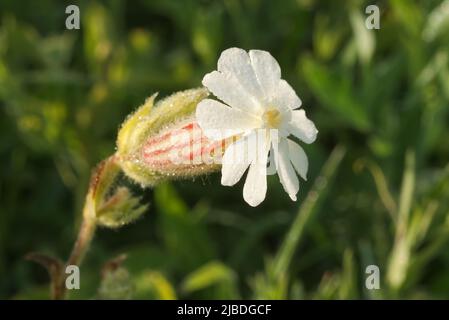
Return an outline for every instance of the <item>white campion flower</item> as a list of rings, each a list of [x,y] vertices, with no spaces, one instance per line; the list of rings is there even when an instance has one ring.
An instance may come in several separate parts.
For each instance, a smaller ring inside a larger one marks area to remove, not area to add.
[[[244,200],[252,206],[257,206],[265,199],[267,188],[267,165],[269,157],[273,159],[282,185],[292,200],[296,202],[296,195],[299,189],[299,182],[295,170],[305,181],[308,168],[308,159],[303,149],[288,137],[292,135],[309,144],[315,141],[318,132],[313,122],[308,119],[303,109],[295,110],[301,106],[301,101],[289,84],[281,78],[281,71],[279,65],[269,52],[258,50],[247,51],[237,48],[231,48],[223,51],[218,61],[217,70],[205,75],[201,83],[222,102],[211,99],[204,99],[197,105],[196,116],[197,120],[206,137],[212,140],[220,140],[234,136],[238,139],[226,148],[222,160],[222,185],[231,186],[237,183],[249,167],[243,191]]]

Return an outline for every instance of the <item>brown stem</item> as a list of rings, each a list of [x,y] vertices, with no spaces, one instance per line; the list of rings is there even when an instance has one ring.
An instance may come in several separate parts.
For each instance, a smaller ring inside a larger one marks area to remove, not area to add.
[[[89,189],[86,198],[83,210],[83,219],[78,234],[77,239],[70,255],[62,270],[59,270],[59,274],[52,283],[53,293],[52,298],[56,300],[65,299],[66,295],[66,278],[65,271],[68,265],[75,265],[79,267],[85,254],[89,248],[96,229],[96,207],[98,203],[104,201],[103,197],[104,197],[120,170],[119,166],[115,162],[115,156],[111,156],[100,163],[93,172],[91,177]]]
[[[64,265],[63,262],[56,258],[43,254],[35,252],[31,252],[26,255],[25,259],[36,262],[44,267],[48,272],[50,276],[51,282],[51,298],[54,299],[60,295],[60,284],[62,280],[61,278],[63,274],[63,269]]]
[[[79,265],[82,261],[92,239],[95,232],[96,227],[96,223],[93,219],[89,219],[83,218],[82,224],[81,224],[77,239],[75,243],[70,256],[67,261],[66,265]]]
[[[80,265],[85,254],[89,248],[95,232],[96,228],[96,224],[94,212],[92,212],[93,208],[94,210],[92,196],[88,194],[85,205],[83,213],[83,220],[80,226],[78,234],[77,239],[74,245],[70,256],[65,264],[64,268],[60,277],[58,282],[54,284],[53,297],[51,297],[55,300],[60,300],[66,298],[66,283],[65,285],[66,278],[65,273],[66,267],[70,265],[74,265],[78,266]]]

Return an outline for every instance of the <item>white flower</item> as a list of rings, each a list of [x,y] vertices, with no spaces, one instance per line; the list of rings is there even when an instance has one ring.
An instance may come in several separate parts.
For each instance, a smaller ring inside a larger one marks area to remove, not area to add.
[[[264,200],[267,189],[267,166],[269,155],[273,158],[282,185],[292,200],[296,202],[296,195],[299,189],[299,183],[295,169],[302,178],[306,179],[308,160],[304,150],[287,136],[293,135],[308,144],[314,142],[318,132],[313,122],[307,118],[304,110],[294,110],[301,106],[301,101],[289,84],[281,78],[281,71],[279,65],[269,52],[251,49],[249,53],[239,48],[231,48],[224,51],[219,58],[217,70],[205,75],[202,82],[221,102],[210,99],[204,99],[197,105],[196,116],[199,125],[209,139],[216,140],[237,136],[238,140],[227,147],[223,156],[221,183],[226,186],[232,186],[240,180],[245,171],[249,168],[244,186],[243,197],[251,206],[256,206]]]

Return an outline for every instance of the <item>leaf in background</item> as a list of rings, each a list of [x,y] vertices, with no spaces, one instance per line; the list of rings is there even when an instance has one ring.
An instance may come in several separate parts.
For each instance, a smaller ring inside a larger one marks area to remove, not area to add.
[[[439,36],[443,34],[447,35],[449,31],[449,0],[442,1],[427,17],[427,20],[423,32],[423,37],[425,41],[430,42],[434,40]]]
[[[50,69],[56,69],[63,70],[64,66],[65,68],[70,61],[73,50],[73,46],[76,38],[73,34],[67,33],[60,35],[52,36],[45,38],[41,41],[41,46],[38,47],[40,51],[39,54],[42,59],[45,63]]]
[[[175,256],[167,255],[166,251],[161,248],[159,244],[144,243],[140,244],[137,244],[131,247],[127,251],[127,259],[126,264],[131,273],[136,274],[144,270],[149,268],[153,270],[164,270],[169,271],[173,269],[173,265],[176,265],[178,262]]]
[[[176,300],[177,298],[175,290],[173,286],[169,280],[160,272],[156,271],[144,271],[134,279],[136,290],[135,298],[140,299],[146,299],[153,298],[159,300]]]
[[[308,221],[318,210],[319,205],[323,202],[329,191],[330,184],[334,179],[346,151],[344,147],[340,146],[336,146],[321,170],[320,174],[315,180],[312,188],[303,202],[290,229],[286,235],[285,238],[277,252],[273,267],[273,274],[277,277],[283,277],[287,272],[296,249],[303,235],[304,229]]]
[[[205,224],[200,220],[195,219],[195,212],[190,212],[189,209],[170,184],[164,183],[155,187],[155,205],[160,213],[159,220],[159,229],[167,249],[172,255],[176,256],[179,262],[178,268],[182,270],[189,271],[214,258],[215,254],[212,246],[212,242],[209,238]]]
[[[222,263],[217,261],[212,261],[202,266],[188,275],[187,275],[181,285],[181,290],[186,293],[190,293],[210,287],[218,285],[226,288],[229,295],[228,298],[237,298],[236,276],[233,270]]]
[[[341,271],[335,272],[326,272],[322,277],[320,285],[314,295],[313,299],[337,299],[341,300],[348,299],[353,299],[358,296],[357,289],[357,276],[355,268],[355,262],[352,250],[346,249],[343,254],[343,263]]]
[[[414,151],[408,150],[405,156],[405,168],[404,168],[398,207],[397,220],[394,245],[390,254],[386,280],[391,289],[395,292],[400,289],[407,277],[410,261],[411,252],[413,243],[413,239],[409,238],[410,227],[409,223],[412,206],[414,200],[416,171],[415,164],[416,160]]]
[[[321,300],[328,299],[336,299],[341,282],[341,274],[332,272],[326,272],[322,277],[319,285],[313,295],[313,299],[317,299]]]
[[[366,28],[364,19],[361,13],[358,10],[354,9],[350,13],[350,20],[354,35],[357,51],[360,61],[364,64],[369,64],[374,53],[375,49],[375,39],[374,34],[375,30],[370,30]]]
[[[341,283],[339,287],[339,291],[338,298],[341,299],[352,299],[358,296],[357,289],[357,274],[354,255],[353,251],[350,249],[346,249],[343,254],[343,267],[341,279]]]
[[[328,15],[318,14],[315,20],[315,30],[313,38],[313,43],[314,49],[318,57],[322,59],[327,60],[331,59],[335,55],[343,37],[344,28],[336,28],[331,25],[330,20]]]
[[[342,74],[337,75],[329,70],[323,65],[321,65],[311,57],[304,57],[302,64],[303,75],[309,87],[322,105],[337,115],[349,125],[361,131],[367,131],[370,127],[370,122],[364,106],[357,99],[356,89],[351,88],[353,85],[348,78]]]
[[[422,13],[419,6],[417,2],[410,1],[404,0],[396,0],[394,1],[388,2],[392,9],[392,13],[395,17],[395,21],[402,27],[413,37],[420,38],[423,22],[423,18]]]
[[[221,45],[221,41],[222,35],[220,31],[222,29],[221,12],[215,7],[211,7],[207,10],[199,9],[195,15],[192,33],[192,43],[194,49],[204,62],[207,65],[213,67],[217,58],[218,50]]]
[[[84,48],[87,61],[89,65],[95,73],[102,72],[102,67],[113,50],[112,38],[114,33],[112,28],[114,24],[111,20],[108,9],[96,2],[92,2],[84,9],[83,16],[82,30],[84,31]]]
[[[250,280],[250,284],[252,289],[253,297],[251,298],[258,300],[277,300],[288,299],[289,274],[287,272],[281,273],[277,272],[276,268],[277,266],[277,260],[270,258],[265,262],[265,270],[262,272],[257,272],[254,277]]]

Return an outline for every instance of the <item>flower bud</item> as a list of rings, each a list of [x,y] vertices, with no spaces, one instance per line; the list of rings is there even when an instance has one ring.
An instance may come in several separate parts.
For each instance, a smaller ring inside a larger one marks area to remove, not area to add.
[[[113,195],[108,198],[96,212],[97,220],[97,224],[111,228],[117,228],[130,223],[139,218],[147,209],[147,205],[141,205],[139,198],[133,196],[127,187],[118,187],[115,191]]]
[[[140,217],[147,210],[147,205],[141,205],[139,197],[134,197],[127,186],[121,186],[115,187],[120,168],[117,162],[117,158],[113,156],[101,162],[94,172],[90,186],[89,192],[87,197],[89,210],[85,210],[86,218],[93,220],[99,225],[111,228],[116,228],[132,222]]]
[[[219,159],[223,153],[224,141],[212,141],[206,138],[196,121],[194,115],[197,104],[208,95],[208,91],[204,88],[188,90],[176,93],[171,96],[160,101],[153,107],[155,95],[150,98],[133,114],[126,120],[119,131],[117,143],[117,159],[122,169],[126,175],[143,186],[151,186],[165,179],[173,178],[190,177],[214,171],[220,168]]]
[[[109,261],[103,266],[101,274],[102,274],[102,280],[99,288],[98,293],[96,298],[102,300],[116,300],[118,299],[123,300],[132,298],[135,290],[135,287],[132,281],[130,274],[126,268],[122,265],[125,259],[126,259],[126,255],[121,255]]]

